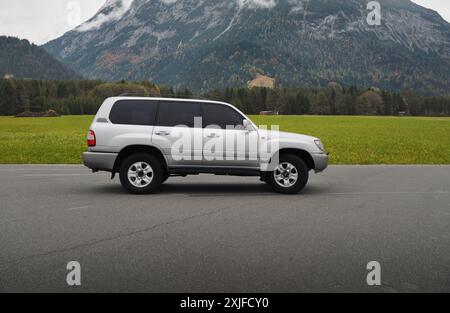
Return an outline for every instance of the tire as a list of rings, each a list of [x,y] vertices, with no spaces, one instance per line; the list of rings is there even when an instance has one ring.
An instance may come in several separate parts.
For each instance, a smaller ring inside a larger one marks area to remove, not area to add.
[[[281,154],[280,157],[279,164],[274,172],[268,172],[267,178],[267,182],[272,188],[276,192],[283,194],[296,194],[303,190],[307,183],[309,179],[309,168],[301,158],[295,155],[291,154]],[[297,174],[297,180],[294,179],[296,172]],[[285,166],[289,164],[292,167]],[[275,178],[279,177],[280,179]]]
[[[169,179],[170,175],[166,173],[163,175],[163,178],[161,183],[164,183]]]
[[[144,153],[139,153],[128,156],[122,163],[120,167],[120,180],[122,185],[129,193],[136,194],[147,194],[154,193],[162,183],[165,176],[163,167],[161,163],[157,158],[150,154]]]

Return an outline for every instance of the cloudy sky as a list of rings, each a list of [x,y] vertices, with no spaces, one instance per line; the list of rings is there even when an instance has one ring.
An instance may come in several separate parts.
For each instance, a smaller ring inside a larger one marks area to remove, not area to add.
[[[61,35],[74,27],[77,21],[73,14],[77,10],[76,3],[78,3],[80,11],[80,17],[79,22],[82,22],[93,16],[100,7],[104,4],[105,0],[4,0],[0,0],[0,35],[10,35],[25,38],[37,44],[42,44]],[[446,20],[450,22],[450,0],[412,0],[415,2],[439,12]]]

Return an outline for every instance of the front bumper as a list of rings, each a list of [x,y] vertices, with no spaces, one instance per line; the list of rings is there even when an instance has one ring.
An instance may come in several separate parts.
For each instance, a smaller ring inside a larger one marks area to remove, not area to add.
[[[322,153],[320,154],[313,154],[311,155],[313,159],[315,166],[315,171],[316,173],[323,172],[328,166],[329,158],[328,154]]]
[[[83,152],[83,157],[84,165],[89,168],[95,171],[113,171],[114,165],[118,155],[117,153],[109,153],[89,152],[85,152],[84,154]]]

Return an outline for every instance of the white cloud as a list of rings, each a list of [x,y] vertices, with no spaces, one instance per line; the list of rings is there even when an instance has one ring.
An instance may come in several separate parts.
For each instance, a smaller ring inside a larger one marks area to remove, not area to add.
[[[130,8],[134,0],[110,0],[112,1],[107,1],[103,8],[107,8],[110,4],[112,8],[107,14],[102,13],[98,14],[95,18],[83,24],[76,29],[76,31],[83,32],[92,30],[97,29],[106,23],[113,21],[119,20]],[[121,4],[118,7],[117,4]]]
[[[276,5],[276,1],[274,0],[237,0],[240,6],[242,7],[255,8],[259,8],[268,9],[272,8]]]
[[[273,8],[276,4],[276,0],[236,0],[239,5],[239,6],[243,7],[254,8],[252,9],[259,8]],[[179,0],[159,0],[168,5],[176,3]],[[223,0],[226,1],[228,0]]]

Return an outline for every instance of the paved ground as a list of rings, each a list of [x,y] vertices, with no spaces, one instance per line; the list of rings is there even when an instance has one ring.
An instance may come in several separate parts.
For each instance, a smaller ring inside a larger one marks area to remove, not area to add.
[[[310,184],[302,195],[290,196],[274,195],[266,185],[253,178],[203,176],[170,179],[159,195],[134,196],[124,193],[118,181],[109,181],[107,174],[93,174],[80,166],[0,166],[0,291],[47,292],[51,291],[124,292],[138,291],[159,292],[342,292],[357,291],[418,292],[439,291],[450,292],[450,166],[410,166],[332,167],[322,175],[313,175]],[[366,283],[366,264],[373,259],[381,263],[383,286],[369,288]],[[82,268],[82,287],[66,287],[66,264],[73,260],[80,261]]]

